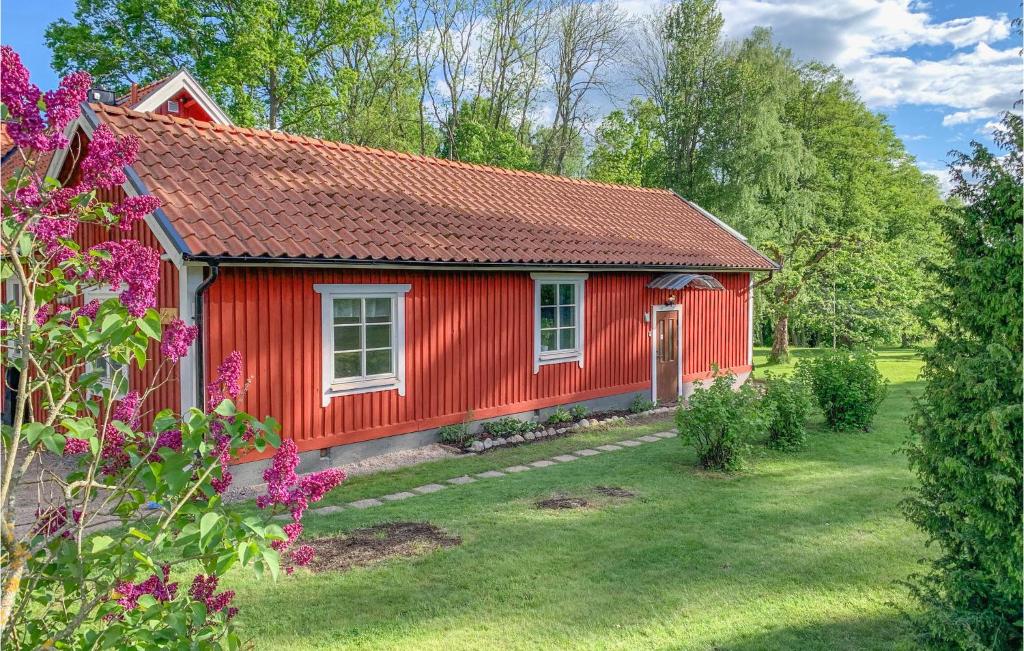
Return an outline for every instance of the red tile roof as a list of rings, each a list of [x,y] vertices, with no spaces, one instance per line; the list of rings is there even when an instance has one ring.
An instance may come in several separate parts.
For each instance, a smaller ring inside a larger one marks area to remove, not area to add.
[[[775,265],[753,248],[670,191],[619,186],[533,173],[507,170],[353,146],[280,133],[213,124],[93,104],[98,119],[120,134],[136,134],[141,140],[140,156],[133,167],[149,190],[162,199],[168,220],[194,256],[255,257],[407,262],[606,265],[771,269]]]
[[[15,146],[8,133],[5,125],[0,124],[0,173],[0,183],[4,183],[14,175],[17,170],[22,168],[26,163],[33,168],[35,175],[44,176],[53,156],[53,152],[33,152],[34,159],[25,161],[19,149]]]
[[[117,105],[133,108],[137,106],[151,94],[157,90],[173,76],[172,74],[143,85],[138,86],[136,92],[136,101],[131,103],[131,91],[115,99]]]

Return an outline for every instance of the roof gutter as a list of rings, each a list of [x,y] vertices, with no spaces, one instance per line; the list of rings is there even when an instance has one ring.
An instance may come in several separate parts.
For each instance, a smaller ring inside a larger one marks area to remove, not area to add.
[[[687,265],[663,265],[554,263],[464,262],[436,261],[393,261],[325,258],[246,256],[200,255],[190,254],[182,257],[188,261],[211,265],[244,266],[349,267],[359,268],[364,267],[414,269],[476,270],[480,269],[514,271],[541,270],[555,268],[567,271],[641,271],[663,273],[682,271],[713,272],[771,272],[778,266],[766,258],[773,268]]]
[[[206,404],[205,397],[206,391],[204,362],[205,358],[204,341],[203,299],[206,291],[218,277],[220,272],[219,263],[214,262],[210,264],[210,275],[196,287],[194,302],[194,322],[197,328],[196,347],[196,405],[202,407]]]

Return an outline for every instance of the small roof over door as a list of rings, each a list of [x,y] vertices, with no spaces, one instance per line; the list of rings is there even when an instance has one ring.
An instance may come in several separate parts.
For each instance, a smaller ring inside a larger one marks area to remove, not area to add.
[[[689,273],[675,273],[673,274],[665,274],[655,277],[647,286],[648,288],[678,290],[690,286],[700,289],[722,290],[724,287],[719,281],[710,275]]]

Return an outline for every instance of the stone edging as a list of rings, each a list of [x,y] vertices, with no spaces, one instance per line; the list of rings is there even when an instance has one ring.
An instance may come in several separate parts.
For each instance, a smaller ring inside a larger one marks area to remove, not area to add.
[[[328,506],[309,510],[306,514],[327,515],[350,509],[366,509],[423,495],[434,493],[448,488],[488,479],[495,479],[533,470],[556,466],[600,454],[622,450],[677,437],[677,433],[673,431],[664,431],[653,434],[597,446],[555,456],[549,459],[543,459],[523,465],[516,465],[500,470],[488,470],[471,476],[465,475],[449,479],[442,483],[431,483],[411,489],[377,497],[358,500],[342,505]],[[290,514],[275,515],[275,519],[290,519]],[[644,412],[648,414],[659,412]]]
[[[475,440],[463,450],[469,452],[480,452],[497,447],[516,445],[581,431],[591,427],[624,423],[631,419],[674,412],[676,407],[661,407],[634,414],[628,414],[601,419],[597,418],[585,418],[567,427],[548,427],[523,434],[516,434],[507,438],[501,437]]]

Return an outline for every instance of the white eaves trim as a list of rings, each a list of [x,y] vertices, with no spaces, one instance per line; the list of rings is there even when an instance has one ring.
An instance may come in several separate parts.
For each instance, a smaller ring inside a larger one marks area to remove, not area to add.
[[[155,111],[182,90],[186,90],[213,120],[216,124],[233,125],[231,120],[187,70],[181,69],[136,105],[133,110],[144,112]]]
[[[164,230],[163,226],[154,214],[150,213],[143,218],[145,222],[160,244],[166,256],[179,270],[182,266],[182,257],[181,252]],[[64,135],[70,141],[74,134],[80,129],[91,139],[94,129],[93,125],[84,114],[65,128]],[[55,152],[46,171],[45,176],[56,179],[66,160],[70,147],[66,147]],[[129,167],[127,171],[130,179],[121,185],[127,196],[138,196],[140,193],[131,181],[134,171]],[[83,111],[90,110],[87,106],[83,104]]]

